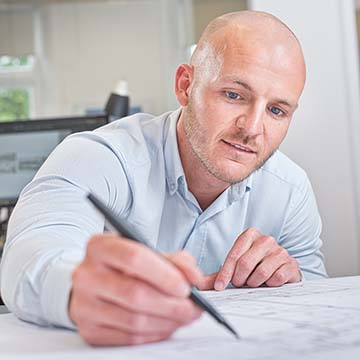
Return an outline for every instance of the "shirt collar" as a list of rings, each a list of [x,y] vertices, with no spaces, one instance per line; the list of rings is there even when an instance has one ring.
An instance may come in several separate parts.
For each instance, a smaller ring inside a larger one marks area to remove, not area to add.
[[[168,119],[169,123],[169,130],[164,144],[166,175],[170,195],[175,194],[180,186],[185,186],[186,180],[179,153],[177,138],[177,122],[181,113],[181,107],[170,114]],[[230,204],[241,199],[251,188],[253,173],[248,178],[238,183],[232,185],[226,190],[228,193],[228,200]]]
[[[242,181],[238,183],[232,184],[228,190],[229,198],[228,196],[229,202],[230,204],[241,199],[245,194],[247,192],[251,190],[253,174],[252,174]]]
[[[177,140],[177,130],[176,132],[177,122],[181,113],[181,108],[180,108],[170,114],[168,119],[169,123],[169,128],[167,136],[165,142],[164,146],[166,174],[167,181],[170,195],[173,195],[178,190],[179,182],[180,178],[185,178],[184,172],[180,158]],[[184,181],[181,182],[184,183]]]

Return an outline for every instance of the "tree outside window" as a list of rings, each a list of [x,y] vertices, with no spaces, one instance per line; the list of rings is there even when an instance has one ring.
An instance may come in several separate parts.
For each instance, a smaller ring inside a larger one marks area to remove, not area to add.
[[[15,85],[10,85],[9,82],[16,72],[19,75],[24,74],[33,70],[34,58],[33,56],[21,56],[17,57],[11,56],[0,56],[0,122],[9,121],[29,119],[31,116],[31,99],[30,95],[31,90],[29,86]],[[8,78],[7,84],[11,86],[1,86],[1,78]]]
[[[21,120],[28,119],[30,116],[29,91],[26,89],[17,89],[0,89],[0,122],[6,121]]]

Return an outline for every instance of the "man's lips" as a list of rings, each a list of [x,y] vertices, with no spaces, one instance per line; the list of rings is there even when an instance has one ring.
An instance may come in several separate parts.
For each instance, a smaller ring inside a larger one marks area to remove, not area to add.
[[[233,142],[229,142],[224,140],[222,141],[226,143],[226,144],[233,147],[238,150],[252,154],[256,154],[256,151],[249,147],[244,145]]]

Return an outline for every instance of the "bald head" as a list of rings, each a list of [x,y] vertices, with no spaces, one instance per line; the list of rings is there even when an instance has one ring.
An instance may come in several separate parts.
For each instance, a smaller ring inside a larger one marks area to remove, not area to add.
[[[210,185],[223,190],[227,185],[242,181],[254,171],[262,166],[277,149],[285,137],[293,115],[298,105],[298,100],[303,90],[305,79],[305,64],[300,44],[296,37],[288,27],[272,15],[261,12],[248,11],[227,14],[217,18],[208,25],[201,37],[191,59],[191,64],[180,64],[176,72],[175,91],[182,110],[177,126],[177,130],[180,152],[189,186],[192,192],[191,182],[208,177]],[[208,193],[208,187],[200,186],[199,191]]]
[[[195,70],[197,76],[216,78],[217,75],[226,56],[231,56],[229,49],[236,50],[246,56],[257,58],[265,64],[270,67],[275,65],[282,66],[285,71],[296,72],[299,78],[304,84],[306,75],[305,63],[300,43],[295,35],[284,23],[274,16],[265,12],[251,11],[242,11],[223,15],[213,20],[206,28],[203,33],[191,58],[190,64],[194,66]]]

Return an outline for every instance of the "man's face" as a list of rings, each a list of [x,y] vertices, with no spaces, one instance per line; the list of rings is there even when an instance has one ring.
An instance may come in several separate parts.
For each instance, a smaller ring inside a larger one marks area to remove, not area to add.
[[[297,101],[302,91],[304,80],[304,75],[299,75],[295,70],[297,66],[284,56],[281,49],[275,49],[269,53],[265,50],[258,51],[237,46],[228,46],[221,56],[210,62],[210,69],[197,73],[196,65],[194,69],[194,77],[189,89],[189,102],[185,109],[186,115],[185,132],[194,153],[208,171],[217,179],[227,183],[235,183],[243,180],[262,165],[273,153],[277,149],[287,133],[291,118],[297,106]]]

